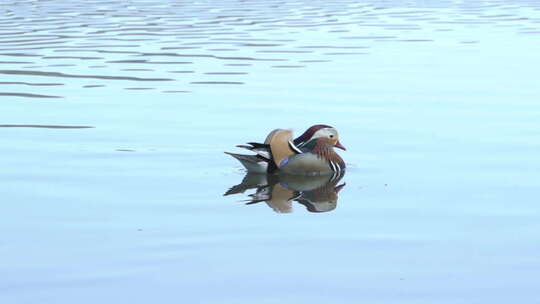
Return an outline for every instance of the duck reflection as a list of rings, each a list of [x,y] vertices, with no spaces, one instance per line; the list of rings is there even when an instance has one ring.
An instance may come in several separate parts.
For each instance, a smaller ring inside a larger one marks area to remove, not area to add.
[[[251,189],[256,189],[255,193],[248,195],[247,204],[248,205],[264,202],[277,213],[289,213],[293,211],[293,202],[295,201],[305,206],[308,211],[318,213],[332,211],[337,207],[338,195],[339,191],[345,186],[346,183],[338,184],[343,177],[344,173],[337,175],[305,176],[252,174],[248,173],[243,179],[241,183],[230,188],[224,195],[239,194]]]

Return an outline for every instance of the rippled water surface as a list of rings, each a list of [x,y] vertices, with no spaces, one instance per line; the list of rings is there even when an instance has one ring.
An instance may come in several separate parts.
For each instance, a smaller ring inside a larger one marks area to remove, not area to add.
[[[538,70],[540,62],[540,4],[536,1],[234,1],[19,1],[9,0],[0,2],[0,137],[2,237],[0,241],[0,302],[5,303],[505,303],[536,303],[538,299],[540,209],[538,202],[540,183],[540,119]],[[273,177],[245,176],[238,162],[223,153],[246,141],[262,141],[272,128],[293,128],[297,134],[317,122],[335,126],[348,150],[340,153],[349,166],[345,176],[332,179],[284,180]]]

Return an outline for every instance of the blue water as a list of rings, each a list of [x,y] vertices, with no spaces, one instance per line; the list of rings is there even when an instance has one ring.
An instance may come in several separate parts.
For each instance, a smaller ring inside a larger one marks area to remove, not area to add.
[[[0,144],[1,182],[0,299],[2,303],[396,303],[536,303],[540,297],[536,280],[540,267],[539,249],[540,119],[538,69],[540,55],[540,5],[534,1],[336,1],[128,1],[33,1],[5,1],[0,4]],[[281,209],[267,202],[245,205],[257,190],[222,196],[245,177],[240,165],[222,151],[236,151],[235,144],[262,140],[274,128],[292,128],[297,135],[317,122],[336,126],[347,151],[339,152],[349,166],[336,202],[316,212],[294,200],[282,202]]]

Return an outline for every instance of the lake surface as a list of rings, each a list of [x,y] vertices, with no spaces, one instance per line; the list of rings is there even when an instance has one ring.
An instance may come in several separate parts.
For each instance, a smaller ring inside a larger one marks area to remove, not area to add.
[[[6,1],[0,3],[0,142],[1,182],[0,303],[453,303],[538,303],[540,264],[540,98],[540,3],[536,1],[232,1]],[[334,184],[317,181],[306,191],[296,189],[292,182],[266,180],[253,182],[244,193],[223,195],[245,178],[240,164],[222,151],[238,152],[234,145],[263,139],[274,128],[292,128],[298,134],[317,122],[336,126],[347,151],[338,151],[348,164],[347,174]],[[281,200],[244,204],[269,193]]]

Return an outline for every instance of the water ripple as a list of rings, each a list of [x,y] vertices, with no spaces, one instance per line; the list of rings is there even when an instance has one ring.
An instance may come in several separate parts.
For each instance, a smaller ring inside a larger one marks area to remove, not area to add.
[[[125,76],[117,76],[95,75],[82,75],[68,74],[57,72],[30,71],[8,70],[0,70],[0,74],[18,75],[37,76],[57,77],[72,78],[83,78],[96,79],[119,80],[142,81],[170,81],[175,80],[168,78],[144,78]]]
[[[8,96],[19,97],[38,98],[62,98],[62,96],[45,95],[39,94],[28,93],[8,92],[0,92],[0,96]]]
[[[96,128],[92,126],[79,126],[59,125],[44,125],[24,124],[0,124],[0,128],[41,128],[62,129],[79,129]]]
[[[336,61],[371,56],[365,49],[376,48],[381,41],[396,48],[405,43],[416,43],[424,45],[451,44],[463,47],[481,45],[484,39],[475,29],[503,28],[534,39],[540,32],[539,4],[532,1],[520,1],[519,5],[505,0],[483,3],[463,1],[420,1],[406,2],[369,0],[359,3],[351,0],[318,2],[308,1],[287,2],[278,0],[247,2],[241,0],[170,2],[154,2],[135,0],[128,3],[99,0],[87,1],[22,1],[8,0],[0,3],[0,63],[4,68],[0,75],[16,75],[21,78],[1,80],[0,85],[25,85],[35,89],[41,86],[59,86],[64,84],[48,84],[29,81],[36,76],[67,78],[137,81],[153,81],[154,87],[144,89],[157,89],[161,92],[191,92],[184,87],[193,84],[250,84],[248,74],[277,72],[274,68],[290,69],[290,73],[295,73],[295,69]],[[49,95],[41,92],[21,93],[2,93],[6,96],[57,98],[70,93],[61,89],[68,87],[67,83]],[[211,75],[217,79],[210,81],[199,81],[195,75]],[[169,65],[189,65],[189,70],[173,70]],[[91,88],[106,86],[102,85],[76,83],[77,87]],[[169,78],[171,73],[188,74],[181,80]],[[230,67],[244,67],[245,71],[234,71]],[[169,90],[171,81],[179,90]],[[435,39],[444,34],[449,34],[442,40]],[[228,81],[232,76],[237,81]],[[159,57],[167,60],[154,60]],[[143,88],[125,88],[131,90]]]

